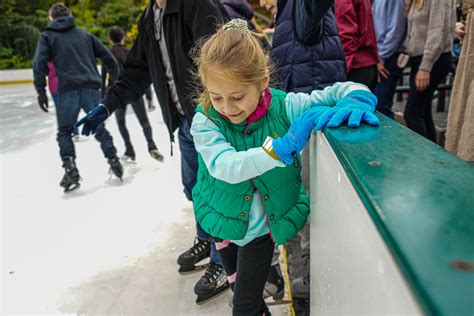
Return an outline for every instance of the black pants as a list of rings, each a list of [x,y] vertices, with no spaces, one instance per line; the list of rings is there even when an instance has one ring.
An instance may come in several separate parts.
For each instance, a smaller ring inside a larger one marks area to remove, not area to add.
[[[435,63],[432,68],[429,85],[424,91],[420,92],[416,90],[415,81],[416,74],[422,61],[422,56],[418,56],[410,58],[411,69],[410,76],[410,89],[407,103],[404,114],[404,118],[408,127],[419,134],[434,142],[436,141],[436,137],[432,114],[432,110],[431,105],[434,92],[439,84],[445,79],[451,68],[451,53],[448,52],[441,55]]]
[[[136,101],[131,104],[134,111],[143,130],[148,146],[148,150],[157,149],[152,136],[152,129],[148,119],[146,107],[142,97]],[[125,151],[125,155],[135,157],[135,152],[133,146],[131,142],[129,133],[126,127],[126,113],[127,105],[124,110],[116,110],[116,118],[120,133],[124,141],[126,149]]]
[[[262,295],[270,268],[274,249],[274,244],[268,233],[267,235],[257,238],[242,248],[232,243],[223,245],[223,242],[216,242],[221,262],[228,277],[231,287],[234,292],[233,301],[233,316],[260,316],[264,311],[268,315],[268,310],[264,301]]]
[[[351,70],[349,74],[348,75],[347,80],[366,85],[373,93],[377,84],[377,65],[367,67],[361,68]]]

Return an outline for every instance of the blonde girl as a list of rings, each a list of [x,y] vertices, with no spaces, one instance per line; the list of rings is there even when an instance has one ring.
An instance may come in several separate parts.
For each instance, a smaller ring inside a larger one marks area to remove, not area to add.
[[[197,220],[204,230],[216,239],[216,245],[233,292],[233,315],[271,315],[261,295],[269,272],[275,242],[278,246],[291,239],[306,222],[309,210],[308,198],[301,184],[300,152],[314,127],[320,129],[327,125],[337,127],[347,120],[349,126],[358,127],[362,121],[375,126],[379,121],[373,113],[377,98],[365,86],[349,82],[336,84],[321,91],[314,91],[310,94],[290,93],[268,87],[270,76],[269,60],[260,46],[258,41],[247,28],[245,21],[235,19],[223,26],[203,44],[196,59],[199,74],[203,88],[191,130],[199,157],[199,167],[197,183],[193,190],[194,209]]]

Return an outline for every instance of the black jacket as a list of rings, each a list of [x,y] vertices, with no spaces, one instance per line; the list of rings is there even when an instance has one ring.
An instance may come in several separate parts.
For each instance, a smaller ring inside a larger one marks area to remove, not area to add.
[[[215,0],[173,0],[168,1],[163,18],[164,33],[173,75],[177,90],[178,98],[187,118],[191,122],[194,114],[196,105],[193,98],[196,94],[197,81],[192,74],[195,68],[192,59],[189,54],[194,44],[201,38],[213,34],[216,30],[218,25],[228,19],[224,8]],[[153,83],[162,112],[163,118],[169,132],[171,141],[174,141],[173,133],[178,127],[178,112],[171,99],[166,79],[158,42],[156,41],[154,33],[154,15],[153,6],[156,1],[152,0],[141,16],[138,25],[138,36],[124,64],[119,80],[110,87],[103,102],[110,113],[115,110],[123,107],[143,95],[149,85]]]
[[[107,67],[110,73],[111,78],[118,78],[118,66],[114,58],[108,49],[93,35],[81,29],[75,27],[73,16],[67,16],[54,19],[48,24],[46,31],[42,33],[37,46],[33,62],[34,84],[37,90],[44,90],[46,86],[46,82],[45,78],[49,72],[47,62],[52,61],[59,80],[58,92],[61,93],[73,90],[90,89],[97,89],[101,88],[101,77],[97,69],[96,58],[99,58]]]

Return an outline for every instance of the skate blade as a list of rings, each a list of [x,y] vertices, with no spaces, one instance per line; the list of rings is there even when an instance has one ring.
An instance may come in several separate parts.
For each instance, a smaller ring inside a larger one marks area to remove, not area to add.
[[[189,268],[187,267],[180,266],[179,271],[178,269],[179,274],[183,275],[187,275],[191,274],[207,269],[210,265],[210,263],[206,263],[206,264],[199,265],[195,265],[195,266]]]
[[[229,289],[230,291],[230,285],[216,294],[212,296],[207,298],[203,298],[199,296],[197,297],[195,302],[196,302],[197,305],[202,305],[207,303],[221,296],[227,292]]]
[[[293,303],[289,300],[285,300],[283,299],[281,300],[272,300],[267,302],[266,300],[265,302],[267,306],[272,306],[283,305],[289,304]]]
[[[75,184],[69,187],[65,187],[64,189],[64,193],[68,193],[73,191],[79,188],[80,187],[80,183],[76,183],[78,184]]]

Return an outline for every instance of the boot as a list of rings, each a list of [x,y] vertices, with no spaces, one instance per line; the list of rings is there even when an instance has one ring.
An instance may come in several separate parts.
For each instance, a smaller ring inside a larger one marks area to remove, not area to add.
[[[60,183],[60,186],[64,188],[64,192],[66,193],[74,190],[78,188],[79,188],[80,184],[79,182],[81,179],[73,157],[66,157],[63,159],[63,163],[62,167],[65,169],[65,173]]]
[[[116,176],[122,181],[123,171],[123,167],[118,157],[112,157],[114,158],[109,158],[108,161],[110,168],[109,172],[111,172]]]

